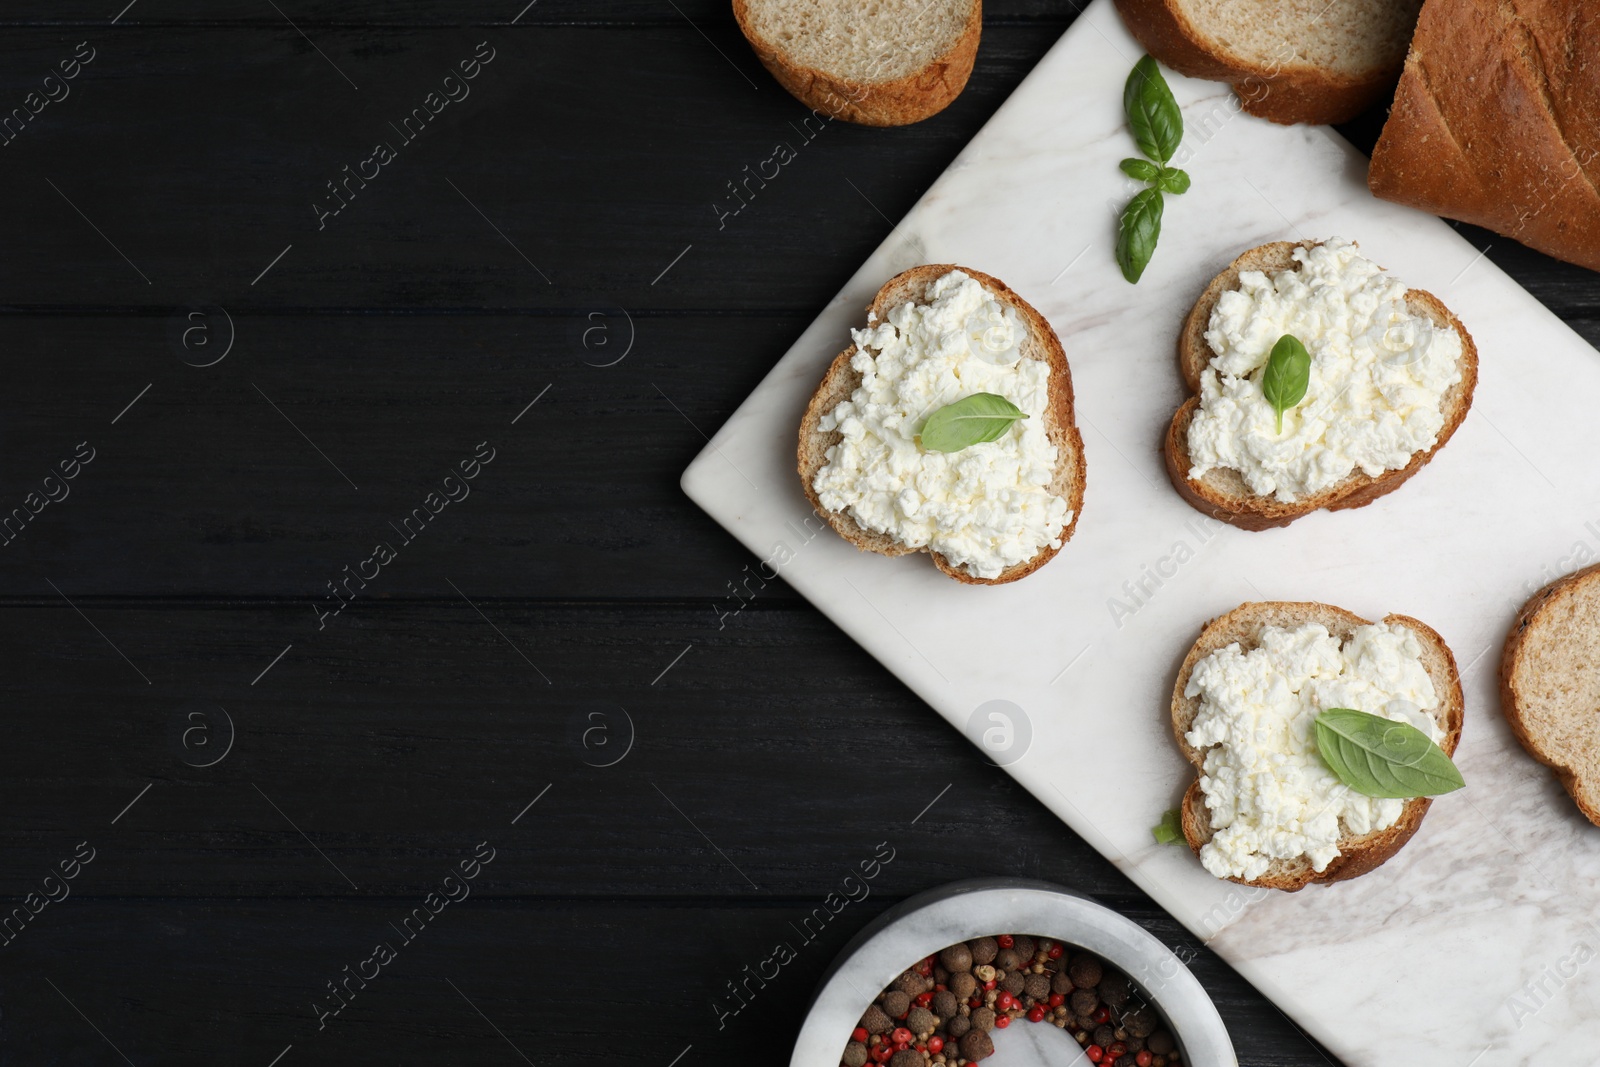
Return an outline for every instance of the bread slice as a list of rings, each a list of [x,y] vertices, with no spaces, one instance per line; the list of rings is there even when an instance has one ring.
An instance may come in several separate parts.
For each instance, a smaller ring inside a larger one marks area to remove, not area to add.
[[[1390,115],[1372,154],[1368,185],[1378,197],[1486,227],[1558,258],[1600,271],[1600,61],[1600,4],[1555,0],[1428,0],[1418,23]]]
[[[962,92],[971,73],[981,33],[982,5],[980,0],[733,0],[733,15],[760,60],[786,90],[815,112],[869,126],[897,126],[916,122],[940,112]]]
[[[1600,826],[1600,564],[1561,577],[1535,594],[1521,609],[1506,641],[1500,671],[1502,709],[1516,737],[1532,756],[1551,767],[1587,819]]]
[[[1173,693],[1170,712],[1175,739],[1183,755],[1196,769],[1197,777],[1183,796],[1181,819],[1186,840],[1196,855],[1214,834],[1197,774],[1203,771],[1204,751],[1190,746],[1185,737],[1200,709],[1200,698],[1184,696],[1194,666],[1209,653],[1236,642],[1246,651],[1259,645],[1261,632],[1269,627],[1294,628],[1307,623],[1319,623],[1341,642],[1369,621],[1341,608],[1319,603],[1291,602],[1248,602],[1208,622],[1183,662]],[[1344,833],[1338,843],[1340,852],[1319,875],[1308,858],[1274,861],[1265,874],[1255,880],[1229,878],[1241,884],[1294,892],[1313,882],[1326,883],[1352,878],[1375,869],[1398,852],[1416,832],[1432,801],[1424,796],[1406,801],[1400,818],[1392,827],[1359,835]],[[1410,617],[1390,614],[1381,621],[1410,630],[1423,646],[1422,659],[1440,702],[1432,714],[1445,735],[1438,745],[1447,754],[1454,754],[1460,739],[1465,701],[1454,656],[1438,632]]]
[[[1339,510],[1362,507],[1396,489],[1423,467],[1449,440],[1470,409],[1477,379],[1478,357],[1474,343],[1461,322],[1434,295],[1414,288],[1407,292],[1407,306],[1411,313],[1428,317],[1436,326],[1453,328],[1462,338],[1462,379],[1444,393],[1442,400],[1444,423],[1433,446],[1414,454],[1406,467],[1370,477],[1358,468],[1340,482],[1288,504],[1253,492],[1237,470],[1216,468],[1197,480],[1188,475],[1193,466],[1188,447],[1189,424],[1200,405],[1201,373],[1215,355],[1204,337],[1212,311],[1223,292],[1238,288],[1240,273],[1249,269],[1269,273],[1295,268],[1294,249],[1315,243],[1273,242],[1244,252],[1210,282],[1187,316],[1178,341],[1179,370],[1192,396],[1180,407],[1171,422],[1164,442],[1168,475],[1180,495],[1196,509],[1242,529],[1261,530],[1283,526],[1318,509]]]
[[[1116,0],[1116,5],[1130,31],[1155,58],[1184,75],[1232,83],[1246,112],[1280,123],[1335,123],[1349,120],[1386,96],[1399,77],[1422,0]]]
[[[1063,543],[1070,539],[1081,514],[1086,473],[1082,438],[1075,424],[1075,406],[1070,370],[1059,338],[1043,316],[1004,283],[982,272],[950,264],[931,264],[912,268],[890,279],[877,294],[869,309],[881,322],[891,309],[907,302],[925,302],[929,285],[949,272],[959,270],[976,280],[997,300],[1015,310],[1028,330],[1020,349],[1024,358],[1046,361],[1050,366],[1046,432],[1059,453],[1050,492],[1065,499],[1072,514],[1060,537]],[[928,547],[911,548],[887,535],[862,529],[848,513],[825,509],[814,487],[816,476],[826,463],[828,450],[843,439],[838,430],[822,432],[819,420],[853,395],[863,378],[850,364],[858,348],[853,344],[836,357],[807,406],[800,426],[797,453],[798,472],[809,502],[841,536],[861,549],[891,556],[927,551],[941,572],[966,584],[995,585],[1015,581],[1036,571],[1060,551],[1046,544],[1031,558],[1012,566],[993,579],[976,577]]]

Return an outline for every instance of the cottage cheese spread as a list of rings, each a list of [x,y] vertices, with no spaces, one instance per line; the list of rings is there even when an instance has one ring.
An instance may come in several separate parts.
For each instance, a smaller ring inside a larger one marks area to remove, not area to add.
[[[1346,240],[1332,239],[1310,249],[1297,248],[1293,254],[1301,269],[1276,272],[1242,271],[1238,288],[1221,294],[1204,337],[1215,355],[1201,375],[1200,405],[1189,426],[1190,477],[1197,479],[1216,467],[1238,470],[1253,493],[1288,503],[1336,484],[1358,468],[1371,477],[1406,466],[1414,454],[1433,445],[1443,425],[1442,396],[1461,379],[1462,339],[1453,328],[1440,328],[1406,309],[1406,286],[1385,274]],[[1281,434],[1259,379],[1274,345],[1285,334],[1295,335],[1313,358],[1309,386],[1300,406],[1284,413]]]
[[[1308,623],[1291,630],[1271,626],[1262,632],[1258,646],[1246,652],[1236,642],[1213,652],[1195,664],[1184,695],[1200,698],[1200,709],[1185,737],[1189,744],[1205,752],[1200,784],[1215,834],[1199,851],[1204,868],[1218,877],[1259,878],[1273,861],[1307,857],[1319,874],[1339,853],[1337,843],[1343,829],[1355,835],[1388,828],[1400,818],[1405,800],[1366,797],[1344,786],[1317,754],[1313,720],[1325,708],[1350,708],[1413,724],[1438,744],[1444,733],[1429,713],[1439,705],[1416,635],[1403,628],[1382,623],[1357,627],[1343,645],[1321,625]]]
[[[1058,548],[1071,513],[1065,499],[1049,491],[1059,454],[1046,432],[1050,365],[1021,355],[1027,328],[1013,310],[993,298],[974,278],[954,270],[931,284],[925,304],[905,302],[889,311],[885,320],[851,332],[858,349],[851,364],[863,379],[850,398],[819,420],[824,433],[837,429],[844,438],[830,449],[813,485],[825,509],[846,512],[864,529],[888,535],[911,548],[928,547],[979,578],[993,578],[1048,546]],[[1013,424],[1000,439],[949,453],[923,451],[916,438],[927,417],[943,406],[982,391],[1002,395],[1030,416]]]

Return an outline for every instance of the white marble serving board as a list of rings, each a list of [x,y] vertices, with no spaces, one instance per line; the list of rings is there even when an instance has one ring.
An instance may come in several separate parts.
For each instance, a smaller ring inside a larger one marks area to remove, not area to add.
[[[1442,221],[1371,198],[1364,158],[1328,129],[1275,126],[1238,113],[1225,86],[1169,76],[1187,124],[1180,162],[1194,177],[1190,193],[1169,199],[1159,249],[1139,286],[1127,285],[1112,264],[1115,212],[1134,190],[1116,164],[1135,151],[1120,110],[1122,83],[1140,51],[1106,0],[1093,3],[718,433],[682,478],[689,495],[941,714],[981,744],[973,712],[991,699],[1017,704],[1032,742],[1006,770],[1337,1055],[1366,1067],[1494,1067],[1600,1060],[1600,930],[1592,919],[1600,878],[1600,830],[1584,821],[1550,774],[1517,746],[1499,712],[1496,677],[1502,642],[1518,605],[1546,579],[1600,556],[1600,465],[1595,462],[1591,414],[1600,406],[1600,356]],[[1462,668],[1468,711],[1457,761],[1470,787],[1439,800],[1411,844],[1380,870],[1352,881],[1290,895],[1252,891],[1211,878],[1186,849],[1154,846],[1150,830],[1191,778],[1168,733],[1167,708],[1177,665],[1204,621],[1248,599],[1324,600],[1374,619],[1392,611],[1419,617],[1447,638]],[[895,559],[860,553],[830,532],[809,536],[807,506],[793,466],[797,425],[806,399],[880,285],[899,270],[926,262],[957,262],[1001,277],[1052,321],[1068,353],[1088,460],[1087,496],[1074,540],[1041,572],[1008,587],[971,587],[947,580],[921,554]],[[1267,240],[1347,236],[1411,285],[1433,291],[1460,314],[1481,349],[1481,378],[1473,409],[1447,448],[1403,489],[1357,512],[1313,514],[1282,530],[1254,534],[1207,522],[1173,492],[1158,447],[1183,394],[1172,351],[1180,320],[1208,279],[1239,251]],[[1152,594],[1134,601],[1124,584],[1143,581]],[[1078,773],[1093,760],[1109,761],[1107,774]],[[853,176],[870,195],[871,174]]]

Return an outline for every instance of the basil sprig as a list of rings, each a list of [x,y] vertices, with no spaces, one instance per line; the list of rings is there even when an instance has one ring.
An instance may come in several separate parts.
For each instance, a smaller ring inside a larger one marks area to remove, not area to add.
[[[1151,829],[1155,840],[1158,844],[1165,845],[1185,843],[1186,839],[1182,829],[1181,813],[1176,809],[1168,809],[1163,815],[1161,823]]]
[[[1285,334],[1275,343],[1263,372],[1261,382],[1264,396],[1276,413],[1278,434],[1283,432],[1283,413],[1293,408],[1304,399],[1309,386],[1311,358],[1303,344],[1292,335]]]
[[[990,393],[976,393],[936,410],[925,422],[920,434],[922,447],[927,450],[947,453],[959,451],[972,445],[997,440],[1017,421],[1029,417],[1005,397]]]
[[[1323,710],[1314,721],[1316,745],[1323,760],[1343,783],[1364,796],[1403,799],[1444,794],[1464,787],[1465,781],[1451,760],[1427,735],[1410,724],[1352,709],[1334,708]]]
[[[1129,158],[1122,161],[1119,167],[1132,178],[1146,182],[1148,187],[1134,196],[1121,216],[1115,254],[1119,266],[1127,282],[1137,283],[1153,255],[1158,240],[1163,209],[1163,193],[1182,194],[1190,187],[1189,174],[1168,164],[1181,142],[1183,128],[1182,115],[1156,61],[1147,54],[1136,63],[1125,84],[1124,107],[1132,134],[1147,159]]]

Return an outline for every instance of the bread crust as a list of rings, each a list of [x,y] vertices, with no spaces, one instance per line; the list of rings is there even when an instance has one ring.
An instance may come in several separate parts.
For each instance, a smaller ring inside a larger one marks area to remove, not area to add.
[[[1530,667],[1525,658],[1535,625],[1543,612],[1566,597],[1574,595],[1592,582],[1600,581],[1600,564],[1595,564],[1557,579],[1536,592],[1517,613],[1504,645],[1499,675],[1502,712],[1518,741],[1529,754],[1552,769],[1583,815],[1593,823],[1600,826],[1600,805],[1586,788],[1579,770],[1567,762],[1559,751],[1554,739],[1545,737],[1529,719],[1530,701],[1519,689],[1520,674]]]
[[[1001,281],[982,272],[952,264],[927,264],[900,273],[880,288],[868,310],[881,322],[892,308],[909,300],[921,301],[930,283],[957,269],[979,282],[995,298],[1014,309],[1026,324],[1031,342],[1023,353],[1034,347],[1050,366],[1047,432],[1058,451],[1058,468],[1050,489],[1064,497],[1073,515],[1060,534],[1063,545],[1071,538],[1082,512],[1086,470],[1082,438],[1075,422],[1075,402],[1069,365],[1057,335],[1044,316]],[[808,404],[800,424],[797,448],[797,468],[805,494],[811,505],[840,535],[860,549],[894,557],[920,551],[928,553],[939,570],[960,583],[995,586],[1015,581],[1035,572],[1060,551],[1046,544],[1032,557],[1009,568],[993,579],[976,577],[928,547],[912,548],[887,536],[862,529],[848,513],[825,509],[813,483],[826,462],[826,451],[843,438],[839,431],[822,432],[819,420],[852,395],[862,379],[850,364],[858,348],[853,344],[836,356]]]
[[[1368,184],[1377,197],[1489,228],[1548,255],[1600,271],[1600,60],[1600,9],[1591,4],[1465,0],[1428,0],[1422,11],[1388,119],[1373,151]]]
[[[1344,640],[1356,628],[1370,622],[1342,608],[1310,602],[1248,602],[1207,622],[1179,668],[1170,707],[1171,727],[1180,751],[1197,772],[1186,792],[1180,812],[1185,839],[1196,856],[1213,835],[1199,782],[1205,752],[1190,745],[1185,736],[1199,710],[1200,699],[1183,695],[1196,664],[1205,656],[1236,641],[1247,650],[1259,644],[1259,634],[1266,626],[1295,626],[1308,622],[1322,623],[1334,637]],[[1399,851],[1418,830],[1433,798],[1408,799],[1396,824],[1384,830],[1340,837],[1340,852],[1320,874],[1306,861],[1275,861],[1264,876],[1256,879],[1228,878],[1238,884],[1294,892],[1313,882],[1325,884],[1356,877],[1379,867]],[[1441,704],[1434,714],[1445,734],[1438,746],[1448,755],[1453,755],[1459,743],[1464,714],[1464,697],[1454,656],[1440,635],[1425,624],[1408,616],[1390,614],[1381,621],[1404,627],[1418,636],[1424,646],[1424,662]]]
[[[1197,510],[1243,529],[1256,531],[1285,526],[1299,517],[1321,509],[1336,511],[1362,507],[1395,490],[1417,473],[1450,439],[1470,410],[1478,375],[1478,354],[1473,340],[1459,319],[1432,294],[1411,288],[1407,294],[1408,310],[1456,330],[1463,342],[1462,379],[1442,397],[1445,419],[1434,445],[1413,455],[1406,467],[1372,477],[1357,469],[1338,483],[1288,504],[1253,492],[1235,470],[1213,469],[1197,481],[1188,477],[1193,465],[1188,446],[1189,424],[1200,405],[1201,373],[1213,356],[1204,336],[1213,309],[1224,292],[1237,288],[1243,270],[1277,271],[1294,267],[1292,252],[1299,247],[1313,247],[1317,242],[1275,242],[1247,250],[1211,280],[1185,319],[1178,341],[1179,372],[1192,395],[1176,412],[1165,434],[1163,448],[1168,476],[1181,497]]]
[[[1172,0],[1115,0],[1126,27],[1152,56],[1183,75],[1230,83],[1246,112],[1281,124],[1331,124],[1349,121],[1391,91],[1400,75],[1404,56],[1397,54],[1393,65],[1356,77],[1302,63],[1276,66],[1239,62],[1217,52],[1200,29]]]
[[[864,82],[836,76],[792,59],[778,43],[768,40],[755,29],[749,8],[760,0],[732,0],[734,18],[761,63],[788,92],[813,111],[867,126],[899,126],[918,122],[942,111],[964,90],[974,65],[982,28],[982,1],[972,0],[966,24],[949,49],[918,70],[897,79],[881,82]]]

